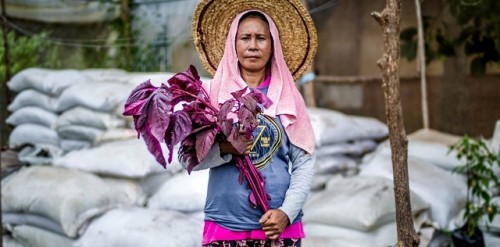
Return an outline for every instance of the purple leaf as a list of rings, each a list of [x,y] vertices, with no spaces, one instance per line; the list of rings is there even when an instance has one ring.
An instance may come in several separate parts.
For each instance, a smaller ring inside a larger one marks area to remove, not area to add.
[[[219,121],[219,126],[221,130],[224,135],[224,136],[228,137],[232,134],[231,133],[232,130],[235,126],[232,119],[227,119],[220,122]]]
[[[162,165],[165,169],[167,164],[163,155],[163,153],[161,148],[160,143],[151,133],[146,130],[141,133],[143,138],[150,153],[155,157],[156,161]]]
[[[147,116],[146,124],[145,126],[150,132],[159,142],[163,141],[165,136],[165,132],[168,127],[171,113],[173,107],[171,104],[171,94],[169,94],[169,91],[163,88],[160,88],[154,92],[144,106],[141,116]]]
[[[206,130],[197,135],[196,144],[196,152],[198,161],[202,161],[205,157],[211,148],[213,144],[215,141],[215,137],[217,133],[217,129],[215,128],[210,128]]]
[[[195,112],[197,113],[192,114],[191,118],[193,123],[199,126],[208,125],[210,125],[214,123],[208,119],[206,113],[199,112]]]
[[[192,128],[192,124],[191,120],[189,116],[186,112],[182,111],[178,111],[170,115],[169,125],[165,132],[165,140],[167,147],[169,151],[168,163],[172,163],[172,154],[174,145],[180,142],[187,136],[191,133]]]
[[[142,83],[133,90],[129,96],[125,104],[125,109],[123,115],[140,115],[143,106],[150,96],[157,88],[151,84],[150,80],[147,81]]]
[[[255,99],[249,95],[248,95],[241,97],[240,100],[247,109],[251,111],[254,116],[257,112],[260,112],[260,107],[258,107],[258,105]]]
[[[257,203],[254,193],[251,191],[249,195],[249,198],[248,198],[250,202],[250,204],[252,208],[256,208],[257,207]]]
[[[238,100],[238,98],[239,98],[247,91],[248,87],[246,87],[242,89],[231,93],[231,94],[234,98]]]
[[[258,121],[254,113],[247,108],[245,107],[241,107],[238,112],[238,117],[239,121],[242,126],[243,130],[247,131],[251,131],[258,126]]]
[[[140,116],[136,115],[133,116],[134,126],[136,131],[138,135],[137,136],[138,139],[140,136],[141,130],[139,126],[139,120]]]
[[[229,100],[225,102],[224,102],[221,106],[217,115],[219,120],[223,120],[227,118],[228,113],[230,113],[234,107],[236,103],[236,101],[234,100]]]
[[[246,145],[245,144],[242,140],[240,136],[238,127],[237,127],[233,125],[233,127],[229,136],[227,136],[227,141],[231,143],[231,144],[239,153],[243,153],[246,149]]]
[[[272,100],[270,99],[263,93],[259,90],[257,89],[253,89],[251,95],[258,103],[262,104],[263,107],[267,109],[268,108],[273,104]]]
[[[168,80],[168,83],[174,92],[179,92],[177,93],[182,94],[180,91],[184,91],[194,95],[198,95],[201,89],[201,83],[200,78],[197,71],[195,67],[191,65],[187,70],[181,73],[178,73]]]

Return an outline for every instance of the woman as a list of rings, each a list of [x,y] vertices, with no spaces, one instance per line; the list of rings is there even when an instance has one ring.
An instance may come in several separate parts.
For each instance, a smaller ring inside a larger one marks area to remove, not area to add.
[[[300,94],[295,87],[293,77],[283,55],[278,29],[272,18],[262,11],[249,10],[240,12],[232,21],[225,44],[224,53],[215,72],[214,79],[204,85],[208,92],[213,105],[217,107],[221,103],[232,97],[230,93],[245,87],[256,88],[265,93],[273,101],[273,105],[259,116],[259,125],[252,134],[252,138],[247,140],[247,150],[244,154],[249,155],[253,163],[260,171],[265,179],[265,188],[270,197],[269,202],[271,209],[264,213],[258,208],[251,208],[248,202],[249,190],[245,182],[241,185],[238,180],[239,172],[232,159],[232,155],[241,155],[228,143],[215,143],[206,157],[194,170],[211,168],[205,210],[205,225],[203,235],[203,246],[269,246],[273,243],[279,246],[300,246],[300,239],[304,237],[301,219],[302,215],[301,209],[308,195],[313,173],[313,161],[314,137],[305,106]],[[210,42],[200,38],[203,28],[196,27],[204,17],[199,13],[207,13],[207,7],[225,9],[216,5],[218,1],[201,1],[194,18],[195,40],[204,40],[205,44],[197,43],[202,59],[207,67],[207,61],[213,61],[205,48],[199,47]],[[247,1],[255,6],[246,6],[247,9],[264,9],[261,4],[267,5],[268,1]],[[292,1],[295,5],[302,8],[302,16],[304,11],[300,3]],[[282,4],[290,5],[290,1],[278,1]]]

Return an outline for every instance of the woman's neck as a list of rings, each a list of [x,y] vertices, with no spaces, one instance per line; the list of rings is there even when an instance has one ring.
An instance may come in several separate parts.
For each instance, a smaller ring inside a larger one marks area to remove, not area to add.
[[[265,69],[256,72],[246,71],[242,69],[241,72],[240,72],[243,79],[246,83],[249,88],[257,88],[266,78],[266,71]]]

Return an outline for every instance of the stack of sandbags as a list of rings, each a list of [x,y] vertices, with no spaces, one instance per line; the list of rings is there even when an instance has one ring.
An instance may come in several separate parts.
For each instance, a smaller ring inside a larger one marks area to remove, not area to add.
[[[450,172],[455,168],[462,164],[456,157],[456,151],[450,151],[450,146],[458,142],[460,137],[428,129],[422,129],[407,135],[408,143],[408,155],[428,162],[440,168]],[[378,146],[377,151],[390,155],[391,153],[391,149],[389,141],[385,141]]]
[[[59,71],[35,68],[31,68],[22,71],[14,76],[7,84],[9,88],[17,94],[12,103],[8,106],[8,110],[12,112],[11,116],[5,120],[7,123],[15,126],[9,138],[9,144],[11,148],[16,148],[25,145],[39,145],[43,149],[48,149],[47,153],[49,157],[56,154],[51,152],[55,147],[59,147],[60,139],[54,128],[59,114],[58,105],[58,101],[63,91],[72,85],[87,82],[89,78],[77,70],[63,70]]]
[[[127,73],[120,70],[90,70],[86,71],[68,70],[52,70],[32,68],[21,71],[8,82],[9,89],[18,93],[8,108],[13,114],[5,121],[12,125],[16,126],[11,134],[9,141],[11,148],[15,148],[30,145],[20,153],[20,159],[23,163],[36,164],[45,164],[50,163],[51,159],[60,155],[64,152],[83,148],[110,140],[130,137],[135,133],[129,129],[125,129],[126,121],[121,115],[123,103],[134,86],[128,83]]]
[[[110,246],[131,247],[155,247],[159,246],[170,247],[177,247],[181,246],[190,247],[200,246],[203,226],[203,222],[189,217],[184,214],[175,211],[167,210],[156,210],[140,208],[130,208],[126,209],[114,209],[94,221],[88,228],[81,238],[76,241],[74,246],[85,247],[106,247]]]
[[[121,80],[119,76],[114,80],[89,81],[85,83],[74,84],[66,89],[58,99],[57,110],[61,113],[56,122],[55,129],[60,137],[62,149],[67,151],[84,148],[108,141],[129,138],[135,134],[127,126],[126,120],[121,115],[123,108],[124,102],[135,86]]]
[[[347,177],[337,176],[328,182],[325,190],[313,195],[307,202],[304,208],[304,227],[307,237],[304,242],[304,246],[335,246],[356,247],[365,246],[382,247],[394,245],[397,241],[395,217],[396,211],[394,199],[394,190],[392,180],[380,177]],[[412,212],[415,217],[415,222],[418,230],[427,213],[428,204],[417,195],[412,192],[411,196]]]
[[[24,168],[2,180],[2,223],[17,241],[26,246],[68,246],[62,243],[71,243],[73,239],[79,237],[85,230],[92,219],[99,216],[112,209],[122,207],[129,207],[135,205],[140,195],[139,189],[134,190],[122,183],[118,185],[110,183],[103,179],[93,174],[76,170],[47,166],[33,166]],[[55,243],[61,243],[61,245],[55,245]]]
[[[312,124],[315,136],[316,144],[315,180],[313,187],[314,190],[324,188],[324,181],[328,180],[334,175],[340,173],[346,175],[355,175],[358,171],[358,166],[363,155],[374,150],[377,146],[379,141],[388,135],[388,130],[385,124],[373,118],[362,117],[358,116],[350,116],[333,110],[317,108],[309,108],[308,111]]]
[[[165,183],[148,199],[147,208],[161,210],[172,210],[181,212],[189,215],[197,219],[201,222],[203,221],[204,215],[203,211],[207,194],[208,184],[209,170],[202,170],[200,171],[194,171],[189,175],[185,172],[180,173],[175,175]]]
[[[429,162],[413,156],[409,155],[408,158],[409,182],[410,190],[421,198],[430,205],[430,214],[435,227],[439,229],[448,228],[450,223],[459,213],[465,204],[467,187],[465,177],[462,175],[445,170]],[[360,176],[367,177],[378,176],[393,179],[392,162],[390,153],[379,150],[365,158],[361,167]]]

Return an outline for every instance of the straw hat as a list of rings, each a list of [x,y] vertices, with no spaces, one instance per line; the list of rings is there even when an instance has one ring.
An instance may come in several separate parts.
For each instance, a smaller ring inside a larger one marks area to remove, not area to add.
[[[308,12],[299,0],[201,0],[197,7],[193,16],[192,29],[195,45],[204,67],[210,74],[214,75],[218,65],[224,53],[225,44],[230,25],[236,16],[240,13],[247,10],[259,10],[270,16],[278,27],[283,52],[286,63],[293,77],[297,80],[312,62],[317,48],[317,34],[312,20]]]

